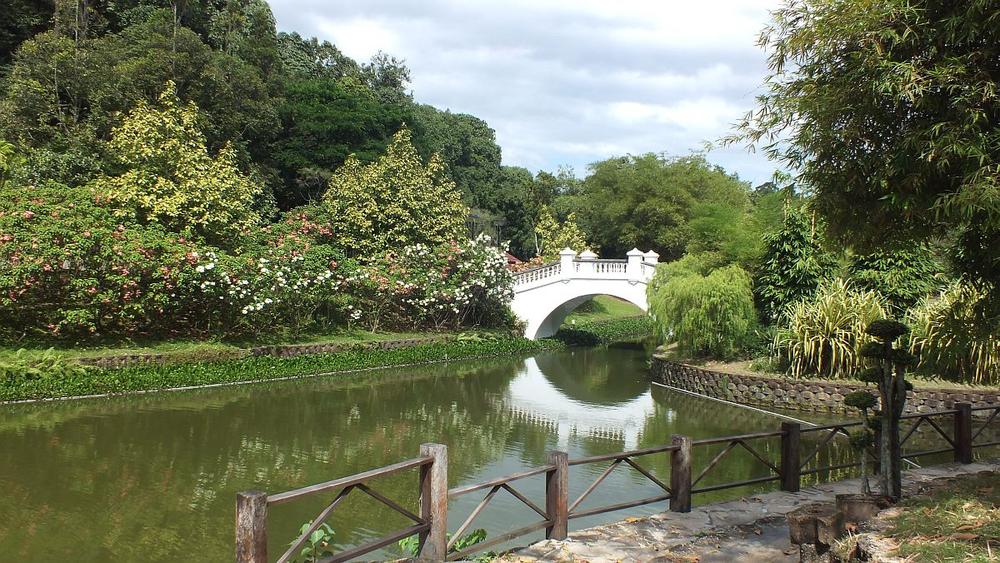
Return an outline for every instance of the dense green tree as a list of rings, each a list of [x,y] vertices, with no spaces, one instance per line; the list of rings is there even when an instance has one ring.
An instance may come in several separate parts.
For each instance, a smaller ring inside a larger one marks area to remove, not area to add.
[[[208,152],[205,139],[198,126],[199,116],[198,108],[193,104],[182,105],[171,82],[153,108],[142,101],[114,131],[110,147],[125,170],[122,174],[112,177],[102,177],[93,183],[99,197],[120,207],[124,214],[144,222],[155,221],[173,231],[190,236],[197,236],[224,246],[232,246],[259,224],[260,217],[252,206],[263,188],[238,169],[233,149],[226,144],[214,159]]]
[[[78,42],[54,32],[46,32],[24,43],[16,56],[0,106],[0,135],[24,148],[43,150],[42,160],[79,168],[73,159],[58,159],[49,154],[77,154],[85,159],[104,154],[104,145],[124,114],[141,101],[153,102],[167,81],[173,81],[182,100],[195,102],[204,114],[203,128],[210,147],[217,149],[229,141],[245,148],[259,161],[276,126],[276,115],[270,89],[258,69],[232,56],[213,50],[192,31],[182,27],[175,29],[170,13],[159,10],[143,23],[129,27],[120,33]],[[85,171],[59,170],[63,179],[78,181]]]
[[[282,207],[289,208],[320,197],[326,191],[326,184],[333,171],[344,163],[349,155],[353,155],[362,162],[373,162],[385,149],[393,133],[403,126],[408,114],[404,107],[381,102],[363,85],[354,82],[329,78],[291,79],[285,83],[283,102],[280,108],[282,128],[272,146],[271,157],[284,182],[278,196]]]
[[[501,192],[501,148],[496,144],[495,133],[483,120],[467,114],[456,114],[449,111],[441,111],[429,105],[417,105],[414,112],[414,141],[425,157],[433,153],[438,153],[469,206],[495,211],[500,209],[499,203],[503,196]]]
[[[609,159],[591,165],[591,174],[582,183],[577,194],[569,196],[570,208],[578,213],[580,224],[606,256],[621,256],[633,247],[655,250],[667,261],[679,258],[687,246],[691,232],[689,223],[698,204],[711,204],[746,209],[748,202],[748,185],[716,166],[711,165],[701,156],[670,158],[661,155],[648,154],[637,157],[629,156]]]
[[[689,356],[729,358],[741,351],[756,323],[750,277],[746,271],[735,265],[719,268],[706,275],[685,268],[671,269],[666,264],[659,267],[656,275],[647,290],[650,307],[658,332],[669,343],[676,343],[680,353]]]
[[[943,0],[795,0],[773,13],[773,23],[763,32],[760,43],[769,51],[770,74],[756,109],[748,114],[737,137],[762,147],[769,155],[784,162],[814,189],[816,207],[828,220],[832,235],[866,253],[892,239],[956,238],[957,266],[976,283],[995,284],[1000,278],[1000,110],[1000,10],[994,0],[947,1]]]
[[[330,227],[334,241],[350,255],[366,261],[377,259],[386,253],[399,251],[407,246],[418,244],[433,246],[459,240],[465,233],[465,219],[467,211],[454,184],[446,175],[442,161],[434,155],[425,164],[413,146],[409,130],[403,129],[392,138],[385,154],[369,165],[352,156],[335,172],[323,200],[332,221]]]
[[[764,320],[769,323],[778,320],[788,306],[812,295],[824,280],[836,275],[836,259],[821,246],[819,229],[807,212],[788,205],[785,209],[785,215],[782,227],[777,231],[764,235],[765,248],[761,264],[756,276],[754,291],[760,313]]]
[[[12,61],[14,53],[21,43],[48,28],[54,11],[53,3],[45,0],[9,0],[0,11],[0,74],[2,74],[2,68]]]
[[[218,50],[247,62],[267,76],[280,60],[278,53],[278,43],[275,20],[270,8],[265,0],[227,0],[220,9],[212,11],[209,24],[209,43]]]
[[[899,317],[919,301],[942,287],[947,280],[941,263],[927,247],[921,245],[897,249],[881,249],[866,255],[852,257],[849,267],[849,275],[852,282],[859,287],[876,291],[887,300],[892,316]]]
[[[360,84],[364,82],[360,65],[355,61],[345,55],[335,46],[327,41],[320,42],[316,37],[305,39],[295,32],[281,32],[277,34],[278,54],[284,73],[291,78],[324,78],[340,80],[349,78]]]

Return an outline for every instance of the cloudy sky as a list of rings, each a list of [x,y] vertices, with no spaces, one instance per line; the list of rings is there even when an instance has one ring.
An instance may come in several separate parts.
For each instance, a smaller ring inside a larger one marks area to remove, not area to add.
[[[548,170],[567,164],[583,176],[589,163],[615,155],[660,152],[682,156],[729,132],[731,124],[751,107],[766,69],[764,54],[754,42],[778,0],[505,0],[270,0],[280,29],[331,41],[348,55],[364,62],[381,49],[406,61],[412,72],[412,88],[416,101],[482,118],[495,128],[505,164]],[[775,167],[763,157],[735,147],[710,151],[708,158],[756,184],[769,179]]]

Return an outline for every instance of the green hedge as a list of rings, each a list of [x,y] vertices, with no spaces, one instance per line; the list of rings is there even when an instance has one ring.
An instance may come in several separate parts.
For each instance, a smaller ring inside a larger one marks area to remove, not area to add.
[[[55,398],[98,394],[119,393],[281,378],[468,358],[524,354],[563,347],[560,342],[551,340],[535,341],[512,337],[462,339],[389,350],[355,349],[329,354],[306,355],[289,358],[258,356],[238,360],[164,365],[145,365],[103,370],[65,371],[50,376],[10,378],[0,386],[0,401]]]
[[[564,325],[552,339],[572,346],[594,346],[616,342],[644,338],[654,334],[654,326],[651,318],[644,315],[587,323],[583,323],[573,326]]]

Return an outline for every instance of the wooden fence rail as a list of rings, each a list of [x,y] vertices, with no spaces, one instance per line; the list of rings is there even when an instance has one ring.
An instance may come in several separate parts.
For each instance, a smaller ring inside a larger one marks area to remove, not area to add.
[[[357,490],[407,518],[413,524],[367,543],[340,552],[323,562],[348,561],[414,535],[419,538],[419,559],[427,561],[455,560],[542,529],[548,539],[566,539],[570,520],[669,500],[669,511],[688,512],[691,508],[691,495],[773,481],[779,481],[781,490],[795,492],[800,489],[802,476],[860,466],[860,461],[819,466],[820,453],[830,441],[863,423],[850,422],[804,428],[798,423],[786,422],[776,431],[698,440],[676,434],[668,445],[574,459],[564,452],[550,451],[545,465],[475,484],[447,489],[447,447],[439,444],[422,444],[418,457],[381,468],[277,494],[251,491],[236,494],[236,563],[267,563],[267,507],[322,493],[332,494],[334,498],[276,561],[284,563],[294,558],[311,536],[349,494]],[[945,447],[902,453],[905,459],[953,451],[956,462],[972,463],[974,448],[1000,445],[1000,440],[979,440],[1000,414],[1000,405],[973,408],[968,404],[956,404],[953,409],[902,416],[902,422],[913,425],[903,429],[903,446],[923,427]],[[455,545],[495,497],[506,492],[542,519],[459,551]],[[586,499],[619,467],[631,468],[662,491],[654,496],[591,508],[580,508]],[[372,488],[372,480],[413,469],[419,469],[419,514],[414,513]],[[697,487],[719,467],[721,461],[737,449],[745,452],[767,472],[766,476]],[[448,538],[448,500],[486,490],[480,502]],[[598,477],[570,502],[569,489],[570,467],[611,462]],[[531,500],[511,483],[543,475],[545,490],[544,500]],[[635,459],[659,454],[669,456],[670,479],[658,477]],[[712,449],[723,446],[695,475],[691,453],[697,449]],[[762,452],[760,441],[779,440],[779,459],[772,460]],[[818,444],[807,452],[801,449],[803,435],[818,434]],[[986,418],[981,426],[975,417]],[[952,427],[951,434],[944,429],[949,423]],[[872,452],[865,453],[877,461]]]

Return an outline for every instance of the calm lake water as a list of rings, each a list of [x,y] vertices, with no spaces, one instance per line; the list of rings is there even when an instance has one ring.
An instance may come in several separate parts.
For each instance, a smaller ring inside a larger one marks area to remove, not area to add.
[[[547,450],[566,450],[572,458],[665,444],[674,433],[703,438],[778,429],[779,418],[651,386],[647,378],[649,347],[636,345],[541,354],[533,357],[476,360],[282,382],[94,400],[0,406],[0,561],[231,561],[235,492],[255,488],[275,493],[416,457],[421,442],[437,442],[449,445],[449,485],[470,484],[544,464]],[[406,521],[362,494],[352,494],[329,521],[343,545],[355,544],[404,526]],[[270,522],[271,553],[274,557],[331,498],[327,496],[273,507]],[[657,495],[659,489],[633,470],[620,466],[581,506],[590,507]],[[491,537],[538,520],[534,513],[505,494],[499,494],[473,527],[485,527]],[[702,484],[719,483],[767,475],[768,469],[737,449]],[[373,482],[376,489],[416,510],[416,471]],[[571,522],[572,529],[664,510],[666,502]],[[571,468],[571,499],[584,490],[608,465],[596,464]],[[450,507],[454,530],[482,498],[484,491],[456,499]],[[766,485],[694,496],[695,505],[776,487]],[[541,476],[518,482],[517,488],[544,507]],[[667,453],[637,460],[663,479],[669,479]],[[695,474],[718,449],[695,448]],[[846,455],[845,440],[834,440],[822,457]],[[778,460],[776,440],[755,443],[771,460]],[[540,537],[541,533],[517,541],[521,545]]]

